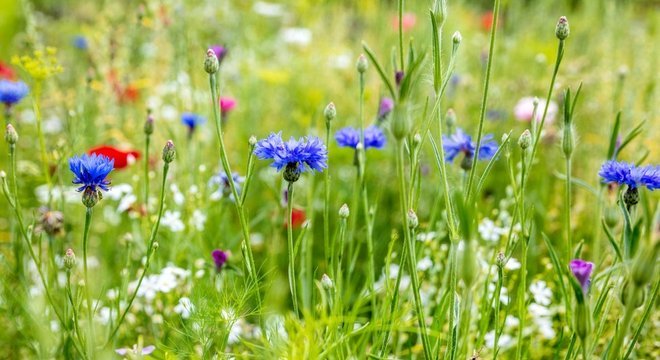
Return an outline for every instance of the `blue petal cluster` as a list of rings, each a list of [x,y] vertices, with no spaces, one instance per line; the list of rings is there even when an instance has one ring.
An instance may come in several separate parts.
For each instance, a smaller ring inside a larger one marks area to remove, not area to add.
[[[81,35],[77,35],[73,38],[72,43],[74,47],[80,50],[88,50],[89,46],[87,39],[83,36]]]
[[[0,82],[0,102],[4,103],[7,106],[11,106],[17,103],[21,100],[27,95],[29,91],[28,86],[24,82],[20,81],[15,81],[17,82],[2,79]]]
[[[98,189],[109,191],[110,180],[105,179],[114,167],[114,161],[105,155],[93,154],[92,155],[84,154],[80,156],[75,156],[69,159],[69,167],[74,175],[73,184],[82,185],[77,190],[78,192],[88,189],[92,191],[98,191]]]
[[[197,126],[202,124],[206,122],[206,118],[200,115],[194,113],[186,112],[182,114],[181,118],[182,124],[186,125],[190,130],[191,131],[193,131]]]
[[[625,184],[631,188],[635,188],[641,186],[645,186],[650,190],[654,190],[660,188],[660,166],[656,165],[639,166],[625,162],[610,160],[603,164],[599,172],[600,175],[605,183],[615,182],[621,185]]]
[[[281,132],[278,133],[272,133],[265,139],[260,140],[255,147],[254,154],[260,159],[264,160],[269,159],[273,160],[272,166],[279,171],[290,164],[296,165],[299,172],[304,172],[307,168],[321,172],[327,167],[327,151],[326,147],[318,137],[310,136],[298,139],[292,137],[286,142],[282,141]]]
[[[386,136],[378,126],[372,125],[364,129],[365,149],[370,148],[374,148],[379,149],[383,148],[386,143]],[[339,146],[346,147],[356,148],[360,138],[360,130],[352,127],[346,127],[341,129],[335,134],[335,138]]]
[[[445,154],[446,161],[452,161],[459,153],[464,153],[467,158],[472,158],[476,149],[476,144],[469,135],[465,134],[462,129],[457,128],[455,133],[448,137],[443,134],[443,147]],[[497,142],[493,140],[493,134],[489,134],[482,137],[482,142],[478,156],[478,160],[488,160],[492,158],[497,151],[498,147]]]

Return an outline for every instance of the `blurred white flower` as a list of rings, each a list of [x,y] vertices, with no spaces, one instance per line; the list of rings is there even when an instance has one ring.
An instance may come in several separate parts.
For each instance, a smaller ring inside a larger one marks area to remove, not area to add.
[[[179,206],[183,204],[185,200],[185,197],[176,184],[171,184],[170,187],[171,192],[172,190],[173,196],[173,201]]]
[[[536,303],[542,305],[546,306],[550,304],[553,294],[551,289],[547,287],[546,281],[539,280],[534,282],[530,285],[529,289],[533,296]]]
[[[205,224],[207,220],[207,215],[202,212],[201,210],[197,209],[195,210],[194,210],[191,218],[191,222],[194,228],[198,231],[203,231],[204,229]]]
[[[494,242],[499,241],[500,237],[508,233],[508,229],[503,227],[498,227],[493,220],[484,217],[478,226],[478,230],[481,236],[484,240]]]
[[[514,115],[517,120],[527,122],[531,121],[534,111],[534,105],[535,97],[522,97],[517,103],[514,108]],[[545,123],[549,124],[553,123],[558,111],[558,105],[553,101],[551,101],[548,107]],[[535,117],[535,122],[540,122],[542,118],[545,106],[546,106],[546,101],[542,99],[538,99],[538,105]]]
[[[259,1],[253,5],[252,10],[257,14],[267,17],[279,17],[284,15],[284,10],[283,6],[279,4],[271,3]]]
[[[507,334],[501,334],[498,340],[498,344],[499,348],[504,349],[511,348],[514,344],[514,338]],[[493,349],[495,344],[495,330],[489,332],[484,336],[485,344],[489,349]]]
[[[309,44],[312,40],[312,31],[306,28],[296,27],[292,27],[290,28],[286,28],[281,31],[281,37],[283,41],[289,44],[301,46],[305,46]]]
[[[425,271],[429,269],[433,266],[433,263],[431,259],[427,256],[419,260],[417,264],[417,270],[420,271]]]
[[[178,211],[174,211],[166,210],[163,215],[161,222],[163,226],[169,228],[173,232],[179,232],[184,230],[185,226],[181,219],[181,213]]]
[[[182,318],[187,319],[189,318],[191,314],[194,310],[194,306],[191,301],[188,297],[184,297],[180,298],[178,303],[173,309],[175,313],[180,314]]]

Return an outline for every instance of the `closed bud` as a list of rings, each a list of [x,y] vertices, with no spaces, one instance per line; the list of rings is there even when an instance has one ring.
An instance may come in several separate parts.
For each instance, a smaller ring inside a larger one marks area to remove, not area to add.
[[[414,229],[418,227],[419,223],[419,221],[417,216],[413,209],[409,209],[407,213],[408,225],[408,226],[410,229]]]
[[[340,218],[345,219],[349,218],[350,212],[349,208],[347,204],[343,204],[340,208],[338,213]]]
[[[158,249],[159,247],[159,241],[158,243],[157,241],[153,243],[153,249],[154,251]]]
[[[496,264],[499,268],[503,268],[506,264],[506,258],[503,252],[499,251],[496,258]]]
[[[394,105],[391,129],[394,136],[397,140],[401,140],[405,138],[410,133],[411,127],[411,122],[410,117],[409,110],[406,104],[402,103],[399,103]]]
[[[453,34],[452,39],[452,41],[454,45],[459,45],[462,41],[462,36],[460,32],[458,31],[457,31]]]
[[[575,310],[576,314],[574,319],[575,323],[574,325],[576,334],[578,335],[583,343],[590,333],[591,331],[591,313],[589,310],[588,302],[584,302],[582,303],[577,303]]]
[[[449,109],[448,109],[446,114],[445,117],[446,124],[450,131],[451,133],[451,129],[456,125],[457,121],[457,117],[455,111],[451,108]]]
[[[330,102],[326,107],[324,110],[324,116],[327,122],[331,121],[332,120],[336,117],[336,108],[333,102]]]
[[[642,288],[638,288],[632,283],[627,279],[626,279],[621,289],[620,298],[621,303],[625,306],[631,305],[635,308],[639,308],[643,305],[645,298],[644,292]]]
[[[252,135],[249,139],[248,142],[250,146],[255,146],[257,142],[257,140],[256,136]]]
[[[562,138],[562,150],[566,158],[571,158],[575,145],[575,138],[573,126],[567,123],[564,127]]]
[[[10,145],[15,145],[18,140],[18,135],[15,129],[12,124],[7,124],[6,128],[5,139]]]
[[[70,270],[75,267],[76,263],[76,259],[74,251],[70,248],[66,250],[63,260],[64,267],[68,270]]]
[[[176,155],[176,150],[174,144],[172,140],[168,140],[162,151],[162,160],[166,163],[170,163],[175,159]]]
[[[323,274],[321,280],[321,284],[325,290],[330,290],[334,289],[334,284],[332,280],[327,274]]]
[[[413,144],[415,148],[419,147],[421,144],[422,140],[422,136],[418,133],[416,133],[413,137]]]
[[[564,40],[569,36],[570,32],[569,24],[566,17],[565,16],[561,16],[558,21],[556,27],[555,33],[557,38],[560,40]]]
[[[447,17],[447,7],[446,0],[435,0],[433,5],[433,9],[432,11],[436,21],[437,26],[439,27],[443,26],[444,23]]]
[[[532,142],[532,138],[531,133],[527,128],[521,135],[518,140],[518,144],[522,150],[526,150],[530,146]]]
[[[204,67],[205,71],[209,74],[215,74],[219,69],[219,61],[215,53],[212,49],[208,49],[206,54],[206,58],[204,63]]]
[[[152,115],[150,114],[149,114],[145,122],[144,127],[144,133],[147,135],[151,135],[154,131],[154,119]]]
[[[368,68],[368,62],[364,54],[361,54],[358,58],[356,65],[357,71],[360,73],[365,73]]]

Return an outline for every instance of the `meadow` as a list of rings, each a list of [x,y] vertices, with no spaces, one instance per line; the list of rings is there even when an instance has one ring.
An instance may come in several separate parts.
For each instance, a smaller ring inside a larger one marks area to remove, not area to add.
[[[0,358],[5,359],[647,359],[660,358],[657,267],[660,242],[660,54],[660,4],[656,1],[287,0],[283,1],[134,0],[108,1],[3,0],[0,6],[0,99],[6,130],[0,154]]]

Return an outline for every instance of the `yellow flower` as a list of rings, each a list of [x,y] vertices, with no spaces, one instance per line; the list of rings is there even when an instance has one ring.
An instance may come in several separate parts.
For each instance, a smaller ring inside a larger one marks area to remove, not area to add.
[[[16,56],[12,57],[12,63],[16,65],[26,72],[34,81],[39,82],[43,81],[53,76],[62,72],[63,70],[57,59],[57,49],[53,47],[46,47],[45,52],[41,50],[35,50],[32,56],[25,55],[20,57]]]

